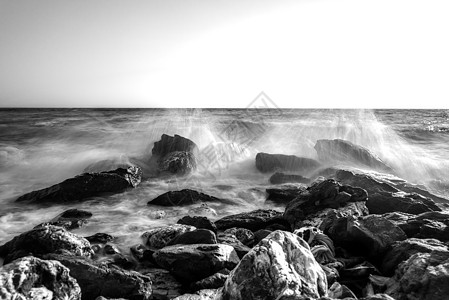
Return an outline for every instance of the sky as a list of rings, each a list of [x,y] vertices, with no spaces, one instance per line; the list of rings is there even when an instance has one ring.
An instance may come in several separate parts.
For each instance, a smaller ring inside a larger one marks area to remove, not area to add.
[[[277,107],[286,108],[449,108],[449,0],[227,0],[143,0],[0,0],[0,107],[247,107],[263,91]]]

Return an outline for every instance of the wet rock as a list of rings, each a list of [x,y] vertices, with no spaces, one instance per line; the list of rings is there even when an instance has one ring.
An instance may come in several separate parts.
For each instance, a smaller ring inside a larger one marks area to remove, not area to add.
[[[43,223],[36,226],[35,228],[42,226],[51,225],[63,227],[68,230],[79,228],[86,224],[88,218],[92,217],[92,213],[84,210],[73,209],[69,209],[60,214],[48,222]]]
[[[216,273],[206,278],[191,284],[190,287],[193,291],[196,291],[206,289],[217,289],[223,287],[223,286],[229,275],[230,274]]]
[[[217,216],[217,214],[216,210],[210,207],[209,206],[207,203],[202,203],[198,206],[195,206],[190,209],[189,208],[188,214],[192,216],[199,216],[212,217]]]
[[[144,262],[149,263],[155,265],[156,263],[154,260],[153,255],[155,251],[150,249],[147,249],[144,245],[140,244],[138,244],[131,247],[130,250],[134,258],[140,262]]]
[[[104,233],[96,233],[96,234],[84,238],[93,244],[105,244],[114,240],[114,237],[108,234]]]
[[[188,231],[174,238],[169,242],[168,242],[167,246],[172,245],[185,244],[183,245],[190,244],[217,244],[217,239],[215,233],[209,230],[205,229],[197,229],[193,231]]]
[[[186,189],[178,191],[171,191],[163,194],[148,202],[148,205],[173,206],[180,206],[189,205],[202,202],[219,202],[217,203],[224,202],[218,198],[211,196],[205,194],[194,190]]]
[[[255,211],[246,212],[234,215],[227,216],[216,221],[215,220],[215,224],[219,230],[224,230],[235,227],[244,228],[248,229],[252,231],[256,231],[264,228],[270,225],[280,223],[278,224],[289,225],[283,218],[282,213],[275,210],[265,209],[253,210]]]
[[[294,155],[275,154],[261,153],[256,154],[256,167],[259,171],[264,172],[283,171],[281,170],[290,171],[295,171],[308,172],[312,170],[316,169],[320,167],[320,163],[313,159],[294,156]]]
[[[356,295],[347,287],[344,285],[339,284],[341,283],[335,282],[329,289],[329,296],[336,299],[347,299],[345,298],[353,299],[357,299]]]
[[[51,260],[42,260],[31,256],[21,258],[10,263],[0,268],[0,299],[61,299],[76,300],[81,299],[81,290],[76,280],[70,276],[68,269],[59,262]]]
[[[272,188],[266,189],[266,193],[268,194],[267,199],[268,200],[277,203],[287,203],[291,201],[297,197],[307,189],[306,187],[300,186],[295,186],[287,185],[289,186],[285,186],[278,188]]]
[[[106,244],[103,249],[105,254],[110,255],[119,254],[120,252],[116,246],[115,245],[107,244]]]
[[[254,243],[254,233],[251,231],[247,229],[243,228],[239,228],[233,227],[235,228],[230,228],[225,230],[224,232],[227,233],[235,235],[237,239],[245,245],[251,247]]]
[[[181,295],[184,289],[182,284],[173,277],[168,271],[164,269],[159,269],[153,268],[146,271],[143,275],[150,277],[152,282],[152,294],[151,299],[158,300],[167,300],[172,299]]]
[[[172,246],[166,247],[155,252],[153,256],[158,265],[165,269],[169,270],[173,275],[183,282],[191,283],[205,278],[225,268],[232,269],[236,266],[239,260],[234,248],[228,245],[218,244],[213,245],[201,244],[192,244],[194,245]]]
[[[152,293],[152,284],[150,278],[139,273],[131,271],[127,271],[117,267],[100,265],[90,260],[85,258],[61,255],[54,254],[49,254],[43,258],[48,259],[57,260],[70,270],[70,275],[75,278],[81,288],[83,299],[94,299],[100,296],[108,298],[120,298],[149,300]]]
[[[218,243],[232,246],[236,252],[239,258],[241,258],[249,252],[252,249],[242,243],[234,234],[228,233],[219,233],[217,237]]]
[[[311,179],[304,177],[300,175],[292,174],[287,174],[279,172],[276,172],[270,177],[269,182],[272,184],[294,183],[301,183],[306,184],[310,183]]]
[[[204,289],[206,290],[201,290],[197,292],[194,294],[185,294],[180,296],[173,299],[171,300],[214,300],[218,299],[216,298],[219,292],[219,290],[215,289]]]
[[[417,253],[413,255],[407,260],[400,264],[394,275],[389,283],[386,293],[397,299],[411,299],[434,300],[440,300],[447,299],[449,292],[449,252],[433,252],[431,253]]]
[[[168,226],[155,228],[146,232],[141,236],[147,241],[147,245],[157,249],[165,247],[170,241],[184,233],[196,230],[196,228],[188,225],[175,224]]]
[[[25,201],[43,203],[47,202],[56,203],[62,203],[76,201],[83,201],[93,197],[108,193],[118,193],[124,191],[125,189],[135,187],[140,183],[142,174],[140,168],[136,167],[130,167],[127,169],[122,169],[120,168],[112,171],[97,173],[85,173],[66,180],[60,183],[47,188],[32,192],[19,197],[16,201],[20,202]]]
[[[259,242],[273,232],[270,230],[263,229],[256,231],[254,234],[255,239],[254,242],[256,244],[260,243]]]
[[[366,297],[360,298],[358,299],[363,300],[396,300],[390,296],[386,294],[374,294],[376,295],[371,295]]]
[[[212,231],[217,234],[217,228],[214,223],[207,218],[208,217],[198,216],[186,216],[182,218],[176,223],[180,224],[189,225],[196,227],[198,229],[207,229]]]
[[[314,148],[317,152],[320,161],[333,162],[346,162],[370,167],[376,169],[386,171],[390,173],[393,173],[392,169],[377,156],[368,149],[345,140],[339,139],[329,140],[323,139],[317,141]]]
[[[442,211],[431,199],[424,198],[416,194],[371,194],[366,204],[371,214],[382,214],[392,212],[402,212],[412,214],[418,214],[430,211]]]
[[[159,160],[158,165],[158,171],[163,174],[164,173],[169,173],[173,174],[184,175],[189,173],[195,170],[197,166],[196,160],[194,154],[190,152],[180,151],[175,151],[168,154]]]
[[[314,258],[307,243],[296,235],[288,232],[280,231],[275,231],[264,239],[245,256],[230,275],[223,288],[222,297],[223,300],[234,299],[280,299],[284,296],[293,297],[303,297],[318,298],[327,294],[327,284],[326,275]]]
[[[449,253],[449,247],[442,242],[435,239],[420,239],[413,238],[402,241],[396,242],[392,245],[392,249],[388,251],[383,260],[382,265],[382,269],[385,275],[391,276],[394,272],[399,264],[409,258],[413,255],[417,253],[423,253],[440,252]]]
[[[153,156],[163,157],[168,154],[173,152],[180,151],[189,152],[193,152],[198,148],[196,144],[192,141],[188,139],[181,136],[175,134],[173,137],[165,134],[163,134],[160,140],[154,143],[152,151]]]
[[[90,257],[93,253],[90,243],[85,239],[72,233],[61,227],[49,225],[36,228],[15,237],[10,241],[1,246],[0,247],[0,257],[3,257],[5,264],[21,257],[32,255],[37,256],[41,256],[48,253],[58,253],[63,252],[78,256]]]

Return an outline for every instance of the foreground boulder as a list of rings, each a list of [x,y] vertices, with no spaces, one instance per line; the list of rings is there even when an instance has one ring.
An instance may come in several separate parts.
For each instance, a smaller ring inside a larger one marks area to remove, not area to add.
[[[69,209],[60,214],[48,222],[43,223],[36,226],[37,227],[51,225],[63,227],[68,230],[79,228],[86,224],[88,219],[92,217],[92,213],[87,211],[76,209]]]
[[[277,172],[271,176],[269,180],[270,183],[273,184],[293,183],[301,183],[306,184],[310,183],[311,179],[304,177],[300,175],[292,174],[287,174],[279,172]]]
[[[98,173],[85,173],[66,180],[60,183],[47,188],[31,192],[20,197],[15,201],[26,201],[42,203],[46,202],[59,203],[74,201],[82,201],[92,197],[98,196],[107,193],[116,193],[121,192],[128,188],[133,188],[140,184],[142,173],[139,167],[132,166],[126,169],[119,168],[113,171],[110,171]]]
[[[294,156],[294,155],[275,154],[261,153],[256,154],[256,168],[260,171],[264,173],[268,172],[281,171],[296,171],[304,173],[309,172],[316,169],[320,167],[320,163],[313,159]]]
[[[0,298],[5,300],[22,299],[54,299],[81,300],[81,290],[76,280],[69,274],[69,270],[59,262],[51,260],[43,260],[33,257],[25,257],[14,261],[0,268]]]
[[[158,196],[152,200],[148,202],[148,205],[171,206],[182,206],[194,204],[204,202],[223,202],[220,199],[194,190],[188,189],[184,189],[179,191],[170,191]]]
[[[94,299],[100,296],[112,298],[122,298],[140,300],[150,299],[152,292],[152,287],[151,278],[132,271],[127,271],[114,266],[108,267],[104,265],[99,265],[88,259],[77,257],[51,254],[44,257],[47,259],[57,260],[70,270],[70,275],[75,278],[81,288],[83,299]]]
[[[288,225],[283,218],[282,213],[275,210],[265,209],[260,209],[254,211],[242,213],[234,215],[227,216],[216,221],[215,224],[219,230],[224,230],[235,227],[240,228],[245,228],[250,230],[255,231],[266,228],[268,226],[276,224]]]
[[[223,288],[222,296],[222,300],[270,299],[302,299],[308,297],[314,299],[327,295],[327,283],[326,276],[320,265],[316,262],[308,244],[299,237],[292,233],[281,231],[274,231],[250,251],[241,261],[229,276]]]
[[[425,212],[434,211],[441,211],[441,209],[430,199],[421,196],[417,194],[379,194],[377,193],[370,196],[366,204],[371,214],[382,214],[392,212],[401,212],[418,215]]]
[[[209,244],[193,244],[180,246],[178,245],[166,247],[155,252],[153,256],[158,265],[168,270],[181,281],[189,283],[203,279],[212,275],[223,269],[233,269],[239,261],[237,254],[232,246],[220,244],[211,245]]]
[[[14,238],[0,247],[0,257],[3,257],[5,264],[18,258],[30,255],[39,256],[50,253],[69,253],[76,256],[90,257],[93,253],[90,243],[85,239],[70,232],[61,227],[53,226],[49,225],[36,228],[22,234]]]
[[[170,243],[173,240],[184,233],[189,232],[196,230],[196,228],[192,226],[179,224],[175,224],[168,226],[162,227],[158,227],[150,230],[144,233],[142,237],[147,241],[146,244],[150,247],[159,249],[164,247]]]

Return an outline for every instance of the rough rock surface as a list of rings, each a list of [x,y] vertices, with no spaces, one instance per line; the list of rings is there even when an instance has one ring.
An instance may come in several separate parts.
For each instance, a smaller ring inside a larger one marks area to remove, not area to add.
[[[301,183],[306,184],[310,183],[311,179],[301,176],[303,175],[291,174],[287,174],[279,172],[276,172],[270,177],[269,182],[272,184],[294,183]]]
[[[127,169],[120,168],[112,171],[97,173],[85,173],[66,180],[56,185],[26,194],[18,198],[16,201],[26,201],[44,203],[44,202],[61,203],[75,201],[80,201],[106,193],[116,193],[121,192],[128,188],[136,187],[140,183],[142,174],[140,168],[132,166]]]
[[[158,265],[165,269],[169,270],[175,277],[184,282],[194,282],[205,278],[216,273],[224,268],[233,269],[239,261],[239,259],[233,247],[228,245],[218,244],[213,245],[205,244],[192,244],[194,245],[172,246],[166,247],[155,252],[153,256]]]
[[[195,170],[197,165],[195,157],[193,153],[184,151],[175,151],[166,155],[158,161],[158,171],[161,173],[170,173],[174,174],[183,175],[187,174]]]
[[[225,230],[224,233],[227,233],[235,235],[237,239],[245,245],[251,247],[254,243],[254,234],[253,232],[249,230],[244,228],[240,228],[234,227],[235,228],[230,228]]]
[[[271,299],[280,299],[284,296],[293,297],[302,297],[318,298],[321,296],[326,296],[328,287],[325,273],[314,258],[307,243],[299,237],[294,234],[283,231],[275,231],[264,239],[248,253],[231,273],[224,286],[222,294],[222,300]]]
[[[199,147],[192,141],[188,139],[181,136],[175,134],[173,137],[165,134],[163,134],[160,140],[154,143],[152,150],[152,155],[155,156],[163,157],[168,154],[177,151],[192,152]]]
[[[148,202],[148,205],[173,206],[180,206],[189,205],[202,202],[219,202],[217,203],[224,202],[218,198],[193,190],[188,189],[184,189],[179,191],[173,191],[167,192],[159,196]]]
[[[177,297],[171,300],[218,300],[217,296],[218,294],[218,290],[216,289],[204,289],[206,290],[201,290],[197,292],[194,294],[185,294]]]
[[[38,227],[47,225],[51,225],[63,227],[68,230],[79,228],[83,226],[92,215],[92,213],[87,211],[76,209],[69,209],[60,214],[51,220],[47,222],[40,224],[35,227]]]
[[[96,233],[96,234],[89,236],[85,237],[86,241],[87,240],[92,244],[105,244],[114,240],[114,237],[108,234],[104,233]]]
[[[219,230],[224,230],[235,227],[245,228],[254,231],[265,228],[270,225],[275,224],[284,224],[288,225],[282,216],[282,213],[275,210],[267,209],[260,209],[254,211],[246,212],[234,215],[230,215],[222,218],[214,222]]]
[[[382,214],[392,212],[401,212],[418,215],[425,212],[434,211],[441,211],[441,209],[430,199],[421,196],[417,194],[383,194],[375,193],[370,196],[366,204],[371,214]]]
[[[196,228],[192,226],[179,224],[175,224],[168,226],[155,228],[148,231],[144,233],[142,237],[147,240],[147,245],[150,247],[157,248],[157,249],[165,247],[171,241],[175,238],[185,233],[190,231],[194,231]]]
[[[266,189],[266,193],[268,194],[267,199],[268,200],[277,203],[287,203],[291,201],[297,197],[302,193],[306,191],[307,188],[304,186],[302,186],[284,185],[284,186],[273,188]]]
[[[205,229],[197,229],[193,231],[188,231],[172,239],[167,245],[190,244],[217,244],[217,239],[215,233],[209,230]]]
[[[81,299],[81,290],[76,280],[70,276],[68,269],[59,262],[51,260],[42,260],[31,256],[21,258],[10,263],[0,268],[0,298],[6,300],[21,299],[46,299],[69,300],[76,300]]]
[[[70,232],[61,227],[49,225],[36,228],[22,234],[14,238],[0,247],[0,256],[5,259],[4,263],[7,263],[18,258],[30,255],[40,256],[45,254],[63,252],[78,256],[90,257],[93,253],[90,243],[85,239]]]
[[[230,233],[219,233],[217,237],[218,243],[232,246],[236,252],[239,258],[241,258],[249,252],[252,249],[242,243],[234,234]]]
[[[308,172],[312,170],[316,169],[320,167],[320,163],[313,159],[294,156],[294,155],[275,154],[261,153],[256,154],[256,167],[259,171],[264,172],[270,172],[282,170],[291,171],[295,171]]]
[[[182,294],[183,288],[182,284],[173,277],[167,270],[163,269],[155,268],[144,271],[144,275],[150,277],[152,282],[152,294],[151,299],[158,300],[167,300],[172,299]]]
[[[214,223],[207,218],[208,217],[200,216],[186,216],[182,218],[176,223],[180,224],[189,225],[196,227],[198,229],[207,229],[212,231],[217,234],[217,228]]]

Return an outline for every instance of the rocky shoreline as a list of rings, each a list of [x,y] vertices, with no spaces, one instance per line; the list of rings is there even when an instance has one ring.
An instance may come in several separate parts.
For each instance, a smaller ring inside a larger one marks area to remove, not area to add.
[[[344,140],[319,140],[316,145],[319,161],[290,155],[259,153],[255,158],[255,165],[260,172],[272,174],[266,200],[282,205],[284,210],[262,209],[225,216],[214,221],[204,216],[186,215],[173,224],[135,233],[141,237],[141,244],[129,245],[129,251],[121,252],[115,245],[116,237],[112,231],[83,237],[70,232],[89,222],[92,212],[78,209],[67,210],[0,246],[0,258],[4,261],[0,271],[0,299],[172,299],[181,300],[276,299],[289,300],[312,299],[399,299],[447,299],[449,292],[449,201],[418,186],[392,176],[377,176],[352,169],[331,167],[347,160],[353,164],[394,175],[394,170],[369,150]],[[155,144],[150,159],[132,158],[129,164],[100,163],[86,169],[107,168],[97,172],[85,173],[45,189],[25,194],[16,200],[21,203],[71,203],[90,200],[99,195],[118,193],[130,188],[138,188],[140,181],[155,177],[186,176],[196,168],[201,154],[194,142],[180,136],[163,135]],[[223,203],[229,201],[190,188],[162,194],[148,202],[149,206],[165,208],[210,203]]]

